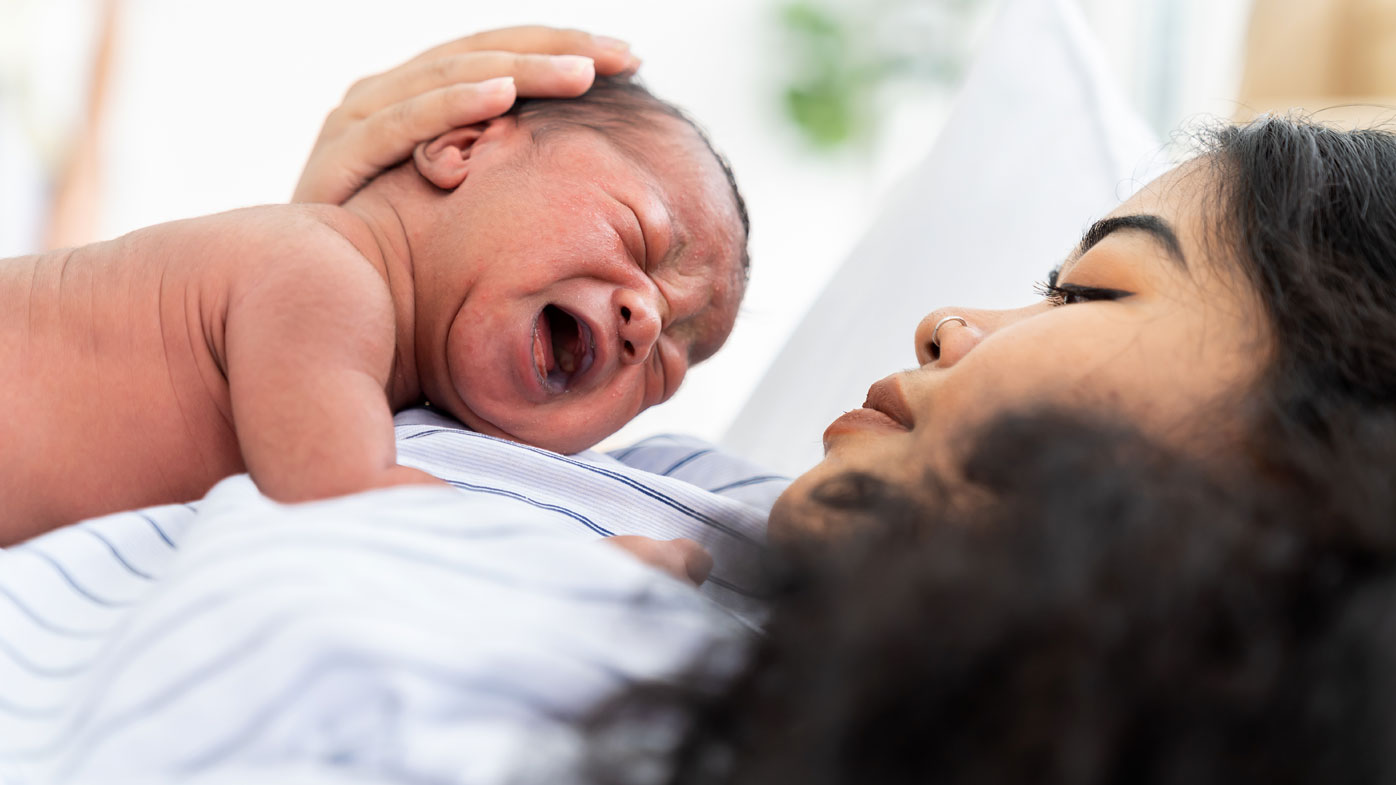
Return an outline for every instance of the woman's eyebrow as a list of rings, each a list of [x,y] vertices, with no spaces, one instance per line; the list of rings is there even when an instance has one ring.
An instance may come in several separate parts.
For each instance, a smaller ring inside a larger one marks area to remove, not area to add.
[[[1186,268],[1187,262],[1175,231],[1163,218],[1152,214],[1135,214],[1105,218],[1094,223],[1084,234],[1071,258],[1079,258],[1112,233],[1119,231],[1141,231],[1150,235],[1177,263]]]

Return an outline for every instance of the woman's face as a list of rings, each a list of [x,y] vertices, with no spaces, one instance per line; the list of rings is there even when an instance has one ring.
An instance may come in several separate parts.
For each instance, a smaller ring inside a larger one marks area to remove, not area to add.
[[[1239,394],[1254,380],[1268,358],[1270,337],[1257,296],[1233,260],[1213,258],[1219,243],[1208,244],[1203,209],[1215,192],[1214,176],[1205,161],[1194,161],[1158,179],[1093,227],[1047,283],[1054,286],[1044,300],[1015,310],[993,311],[955,306],[931,311],[914,333],[918,367],[874,383],[864,407],[837,419],[824,434],[825,460],[795,481],[779,501],[772,522],[772,536],[838,526],[810,494],[821,482],[849,471],[868,473],[888,482],[920,488],[929,469],[950,477],[975,429],[1000,414],[1049,406],[1074,408],[1126,419],[1149,435],[1187,449],[1216,449],[1238,434]],[[936,324],[941,324],[937,343],[931,340]],[[941,320],[955,314],[966,323]]]

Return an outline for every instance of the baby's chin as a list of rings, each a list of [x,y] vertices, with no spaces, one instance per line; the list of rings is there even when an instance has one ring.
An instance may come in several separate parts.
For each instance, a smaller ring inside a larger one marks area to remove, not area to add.
[[[494,418],[484,417],[469,408],[452,414],[471,429],[483,434],[563,454],[572,454],[588,450],[619,428],[613,429],[598,434],[594,428],[584,430],[560,424],[570,419],[586,421],[587,417],[582,413],[573,414],[565,410],[551,412],[545,417],[539,417],[533,412],[512,415],[507,411],[496,414]],[[531,405],[526,405],[520,408],[530,409],[537,408]]]

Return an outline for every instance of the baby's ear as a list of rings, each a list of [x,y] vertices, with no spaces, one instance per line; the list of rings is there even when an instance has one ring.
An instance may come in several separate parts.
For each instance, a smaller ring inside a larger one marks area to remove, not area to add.
[[[419,143],[413,151],[413,160],[419,172],[429,181],[442,190],[454,190],[464,182],[470,170],[472,153],[476,145],[489,129],[492,123],[479,123],[474,125],[453,129],[428,142]]]

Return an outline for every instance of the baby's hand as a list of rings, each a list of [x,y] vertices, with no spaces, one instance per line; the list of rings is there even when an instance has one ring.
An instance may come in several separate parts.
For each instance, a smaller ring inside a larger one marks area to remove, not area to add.
[[[692,540],[683,538],[665,541],[639,536],[623,535],[606,538],[605,543],[626,550],[641,561],[662,571],[681,581],[699,586],[706,580],[713,566],[713,559],[704,547]]]
[[[518,97],[575,97],[589,89],[596,73],[609,75],[637,68],[639,63],[622,41],[579,31],[536,26],[523,26],[483,32],[438,46],[395,68],[356,82],[327,118],[295,190],[293,201],[341,204],[376,174],[406,159],[418,143],[433,139],[447,131],[491,119],[506,112]]]

